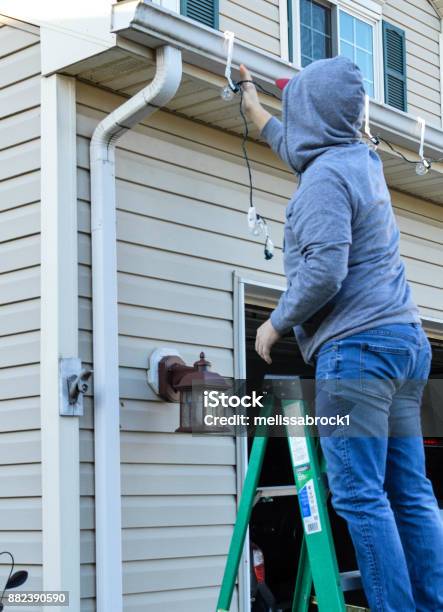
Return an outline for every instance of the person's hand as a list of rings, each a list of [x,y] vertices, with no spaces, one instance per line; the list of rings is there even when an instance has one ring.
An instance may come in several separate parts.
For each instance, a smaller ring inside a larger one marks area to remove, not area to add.
[[[269,319],[258,328],[256,336],[255,349],[259,356],[267,362],[265,363],[271,364],[272,360],[270,356],[270,352],[273,345],[279,340],[281,336],[274,328],[270,319]]]
[[[255,85],[252,82],[242,83],[241,87],[243,92],[243,103],[242,107],[248,119],[253,122],[260,131],[262,130],[271,116],[272,115],[262,107],[260,103]],[[242,81],[253,81],[252,77],[248,69],[242,64],[240,67],[240,76]]]

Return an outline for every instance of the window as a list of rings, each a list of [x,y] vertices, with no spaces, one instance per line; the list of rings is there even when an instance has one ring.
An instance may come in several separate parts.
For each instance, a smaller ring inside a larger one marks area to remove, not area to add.
[[[373,44],[373,28],[369,23],[357,18],[340,9],[339,14],[339,54],[347,57],[353,61],[360,69],[363,75],[365,90],[370,97],[374,97],[374,67]]]
[[[181,14],[213,28],[218,29],[219,13],[219,5],[218,0],[180,0],[180,10]]]
[[[315,60],[331,57],[331,9],[326,6],[310,0],[301,0],[300,5],[301,45],[301,66],[304,67]]]
[[[380,99],[383,90],[382,53],[382,29],[381,14],[364,7],[350,7],[350,0],[288,0],[289,40],[289,58],[303,68],[315,60],[332,57],[340,54],[350,58],[362,71],[365,89],[370,97]],[[398,72],[390,81],[392,96],[397,82],[394,77],[398,76]],[[397,34],[390,32],[391,39],[395,38]],[[296,23],[297,29],[293,28]]]

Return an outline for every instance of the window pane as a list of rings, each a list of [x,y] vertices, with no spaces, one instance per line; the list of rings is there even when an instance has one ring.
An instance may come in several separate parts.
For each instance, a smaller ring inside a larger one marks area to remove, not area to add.
[[[370,96],[374,96],[374,76],[373,55],[372,51],[373,47],[373,28],[370,24],[350,15],[343,11],[340,11],[340,39],[339,44],[340,54],[347,57],[356,63],[360,69],[364,78],[366,91]]]
[[[312,20],[313,28],[318,31],[326,34],[330,34],[329,19],[329,12],[327,8],[319,5],[315,3],[312,3]]]
[[[374,83],[366,80],[364,80],[364,86],[365,90],[369,97],[374,97]]]
[[[355,39],[356,45],[372,53],[372,28],[369,24],[362,21],[358,19],[355,19]]]
[[[343,11],[340,11],[340,38],[349,42],[352,43],[354,42],[353,25],[354,20],[352,16],[348,14]]]
[[[301,29],[301,54],[309,57],[312,58],[312,30],[302,24]]]
[[[300,5],[300,17],[301,23],[307,25],[311,25],[311,8],[312,2],[309,0],[301,0]]]
[[[313,35],[313,59],[315,60],[322,59],[328,56],[328,52],[329,42],[328,38],[314,30]]]
[[[300,0],[300,9],[301,25],[300,32],[301,46],[302,68],[315,60],[331,57],[331,10],[327,7],[319,4],[311,0]]]
[[[355,61],[354,56],[354,47],[351,45],[347,43],[343,42],[341,42],[340,47],[340,55],[347,57],[353,61]]]
[[[370,81],[374,80],[373,79],[373,64],[372,55],[357,48],[356,53],[356,63],[360,69],[362,73],[364,78]]]

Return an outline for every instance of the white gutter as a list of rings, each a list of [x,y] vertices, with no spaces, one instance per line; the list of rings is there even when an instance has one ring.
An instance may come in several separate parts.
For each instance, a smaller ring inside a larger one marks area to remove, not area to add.
[[[102,120],[95,129],[90,146],[92,254],[93,342],[94,366],[95,495],[96,563],[96,592],[97,612],[122,612],[122,547],[121,518],[119,385],[116,222],[115,147],[120,137],[142,120],[166,104],[175,94],[181,81],[182,69],[181,51],[171,46],[162,46],[156,50],[157,71],[152,82]]]
[[[181,49],[184,62],[223,76],[226,63],[226,52],[223,33],[154,4],[149,0],[133,0],[113,4],[112,31],[120,37],[133,41],[150,48],[155,48],[159,45],[173,44]],[[370,112],[372,131],[382,136],[391,142],[411,150],[418,150],[419,140],[417,133],[416,117],[379,102],[370,101]],[[275,78],[282,77],[292,78],[299,70],[284,60],[240,41],[236,41],[232,58],[233,76],[239,78],[238,66],[242,63],[246,65],[256,79],[268,88],[272,89]],[[443,156],[443,129],[427,124],[426,133],[425,154],[437,158]]]

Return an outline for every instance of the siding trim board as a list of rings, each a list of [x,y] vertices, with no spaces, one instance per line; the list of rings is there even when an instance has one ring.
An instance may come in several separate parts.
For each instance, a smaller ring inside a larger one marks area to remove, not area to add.
[[[41,256],[42,276],[41,291],[41,405],[43,528],[43,590],[66,590],[70,591],[70,606],[75,610],[80,610],[80,554],[79,463],[79,426],[77,417],[60,417],[59,412],[59,357],[76,357],[78,353],[77,208],[76,171],[76,144],[75,79],[56,74],[42,79],[42,144],[41,195],[42,202],[41,217],[42,247]]]

